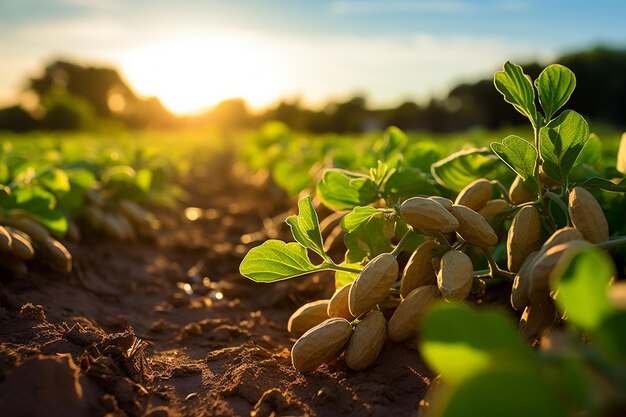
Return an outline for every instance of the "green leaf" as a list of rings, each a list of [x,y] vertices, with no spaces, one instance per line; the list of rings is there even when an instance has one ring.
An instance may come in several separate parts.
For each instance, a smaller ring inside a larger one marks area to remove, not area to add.
[[[360,207],[355,207],[352,211],[344,216],[341,221],[341,225],[342,229],[346,232],[351,232],[355,230],[368,221],[373,217],[384,217],[384,210],[379,209],[371,206],[363,206],[365,207],[358,206]]]
[[[454,153],[432,165],[431,172],[435,180],[441,185],[456,192],[460,192],[467,184],[477,179],[485,176],[490,172],[497,167],[499,160],[488,148],[473,148]]]
[[[438,146],[434,142],[420,141],[409,146],[403,151],[404,163],[409,166],[420,169],[423,172],[429,172],[431,165],[441,159],[441,152]]]
[[[543,162],[543,168],[546,174],[552,179],[563,184],[567,183],[568,175],[570,171],[584,147],[589,137],[589,128],[587,123],[581,115],[571,110],[566,110],[562,114],[540,130],[540,151]]]
[[[38,180],[41,185],[48,190],[54,194],[57,195],[69,192],[70,188],[70,181],[68,176],[66,172],[60,169],[55,168],[46,171],[38,176]]]
[[[594,342],[603,348],[604,351],[613,358],[623,363],[626,358],[626,332],[623,331],[626,329],[626,311],[622,310],[616,310],[611,314],[607,315],[599,325],[593,332]]]
[[[572,183],[572,187],[577,186],[588,188],[596,188],[601,189],[606,191],[617,192],[626,192],[626,178],[622,179],[618,182],[614,182],[608,179],[597,177],[593,177],[588,179],[581,183],[573,184]]]
[[[439,193],[433,183],[423,172],[418,169],[412,168],[400,168],[391,175],[384,184],[384,188],[382,194],[387,199],[395,202],[406,199],[411,197],[423,195],[428,196],[435,195]]]
[[[135,180],[135,184],[140,191],[147,192],[151,189],[153,175],[151,170],[147,169],[142,169],[136,172]]]
[[[252,249],[247,253],[241,264],[239,269],[241,274],[254,281],[268,283],[288,279],[324,269],[321,265],[313,265],[308,257],[306,249],[298,243],[292,242],[288,243],[278,240],[272,240],[265,241],[263,244]]]
[[[594,133],[590,133],[589,138],[586,143],[574,166],[582,164],[594,165],[600,161],[602,157],[602,144],[600,138]]]
[[[335,271],[335,288],[339,288],[345,285],[354,281],[359,274],[351,272],[343,271]],[[345,263],[345,262],[339,265],[343,266],[358,269],[362,269],[362,265],[359,263]]]
[[[560,261],[552,276],[555,281],[552,286],[553,290],[558,291],[557,303],[567,314],[570,321],[583,329],[592,331],[599,326],[603,319],[612,313],[614,309],[608,299],[607,290],[614,273],[613,265],[607,256],[602,252],[593,248],[579,249],[571,256]]]
[[[531,186],[536,187],[534,176],[534,168],[538,153],[537,149],[531,144],[519,136],[511,135],[503,139],[502,143],[492,143],[491,147],[494,152],[500,159],[525,181],[529,181]]]
[[[449,388],[445,394],[436,397],[437,401],[433,402],[431,406],[432,415],[451,417],[479,416],[484,417],[526,417],[530,416],[561,417],[569,415],[566,411],[564,403],[555,390],[546,380],[536,367],[523,367],[518,364],[503,362],[495,366],[472,375],[458,386]],[[441,377],[447,382],[445,373]]]
[[[308,167],[302,164],[297,164],[289,160],[278,160],[271,169],[273,179],[277,185],[286,190],[293,197],[312,184],[312,179]]]
[[[4,210],[8,213],[25,214],[44,225],[57,236],[63,236],[67,230],[67,220],[64,214],[55,208],[57,200],[54,195],[39,186],[26,188],[16,189],[8,196],[9,198],[5,205]]]
[[[618,153],[616,167],[618,171],[625,175],[626,175],[626,133],[624,134],[623,134],[621,139]]]
[[[408,138],[402,130],[395,126],[390,126],[384,131],[382,141],[377,141],[374,150],[378,156],[379,159],[385,162],[389,162],[393,156],[394,156],[405,146],[408,141]]]
[[[533,125],[537,126],[537,113],[535,103],[535,94],[531,80],[529,76],[523,73],[522,67],[507,61],[504,65],[503,70],[495,73],[494,78],[494,84],[496,88],[504,97],[505,101],[513,105],[515,109],[529,119]]]
[[[325,259],[328,259],[323,247],[323,241],[320,230],[318,217],[313,206],[312,200],[309,195],[299,200],[298,205],[298,215],[289,216],[286,220],[287,225],[288,224],[295,239],[303,246],[314,251]]]
[[[436,373],[441,373],[445,381],[453,385],[458,384],[478,373],[498,364],[527,361],[532,352],[520,340],[513,324],[508,317],[500,312],[489,310],[474,310],[460,304],[454,303],[449,304],[439,303],[425,317],[421,333],[422,337],[420,349],[424,358]]]
[[[129,184],[133,183],[136,173],[132,167],[124,165],[118,165],[106,169],[102,174],[101,179],[104,184],[115,184],[122,183]]]
[[[386,223],[386,219],[373,217],[352,232],[345,234],[344,240],[347,250],[345,257],[347,263],[360,263],[364,258],[371,259],[382,253],[390,252],[392,248],[390,239],[384,236],[384,228]]]
[[[576,86],[576,79],[574,73],[565,66],[558,64],[551,64],[543,70],[535,81],[535,85],[537,89],[540,103],[544,111],[546,120],[550,120],[555,113],[568,101]]]
[[[317,185],[316,191],[324,205],[334,211],[349,210],[357,206],[365,206],[377,200],[378,192],[376,185],[370,178],[357,174],[342,170],[331,169],[324,172],[322,178]]]

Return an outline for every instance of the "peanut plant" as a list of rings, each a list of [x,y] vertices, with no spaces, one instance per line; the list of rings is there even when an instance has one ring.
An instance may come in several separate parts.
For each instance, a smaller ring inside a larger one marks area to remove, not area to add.
[[[346,250],[342,263],[334,262],[324,237],[310,196],[298,201],[298,214],[286,219],[296,242],[270,240],[250,250],[240,265],[241,274],[257,282],[273,282],[325,270],[335,271],[336,292],[331,298],[302,305],[289,319],[288,330],[300,337],[292,348],[292,365],[301,372],[312,371],[344,354],[348,366],[357,371],[373,365],[387,339],[396,344],[418,337],[421,353],[430,366],[441,375],[441,383],[434,385],[426,411],[434,415],[467,415],[467,406],[483,415],[601,415],[626,406],[625,327],[626,307],[623,283],[612,283],[623,271],[617,273],[607,252],[626,245],[626,238],[615,235],[596,196],[608,201],[623,199],[626,188],[623,149],[615,172],[620,178],[602,178],[593,168],[601,151],[601,143],[580,113],[562,109],[575,89],[576,78],[568,68],[556,64],[546,67],[534,83],[521,67],[508,62],[494,76],[495,87],[512,106],[529,120],[534,136],[529,140],[512,134],[486,148],[462,150],[432,164],[429,173],[407,165],[398,149],[409,140],[397,127],[385,132],[383,159],[367,174],[330,168],[322,174],[315,191],[325,207],[341,213],[340,231]],[[480,299],[494,286],[509,286],[512,309],[521,311],[517,335],[503,311],[469,309],[465,300]],[[411,255],[404,265],[396,259],[402,254]],[[597,389],[596,382],[609,389]]]

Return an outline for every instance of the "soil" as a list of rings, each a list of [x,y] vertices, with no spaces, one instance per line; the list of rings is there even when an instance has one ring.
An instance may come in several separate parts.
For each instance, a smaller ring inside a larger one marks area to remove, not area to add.
[[[332,295],[333,277],[324,274],[273,284],[255,284],[238,274],[238,265],[248,249],[269,237],[290,238],[281,222],[294,203],[263,177],[242,175],[241,170],[233,169],[227,155],[200,165],[182,182],[187,210],[157,212],[164,225],[155,241],[118,242],[84,230],[81,242],[64,242],[73,254],[74,270],[70,276],[57,275],[42,265],[32,264],[28,276],[16,280],[0,274],[0,416],[257,416],[415,416],[432,378],[411,341],[402,345],[387,344],[378,360],[367,370],[354,372],[340,359],[309,373],[297,373],[291,366],[289,350],[295,339],[285,330],[290,313],[306,302]]]

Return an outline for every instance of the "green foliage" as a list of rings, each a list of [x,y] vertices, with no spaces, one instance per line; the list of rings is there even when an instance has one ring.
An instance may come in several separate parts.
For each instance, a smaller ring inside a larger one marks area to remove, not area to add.
[[[496,88],[504,97],[507,102],[513,105],[515,109],[529,119],[533,125],[537,125],[537,112],[535,104],[535,93],[533,88],[532,81],[529,76],[523,73],[522,67],[507,61],[504,65],[502,71],[498,71],[494,77],[494,83]]]
[[[545,68],[534,82],[538,92],[539,101],[545,114],[545,118],[550,120],[555,113],[559,109],[568,101],[576,86],[576,79],[574,73],[563,65],[553,64]]]
[[[298,215],[294,215],[287,218],[286,222],[289,226],[293,235],[297,242],[304,247],[312,250],[324,258],[327,258],[324,250],[322,238],[319,226],[319,221],[312,203],[311,197],[307,196],[299,201],[298,206],[299,211]]]
[[[323,175],[317,186],[316,192],[324,204],[329,208],[336,211],[345,210],[350,210],[357,206],[364,206],[376,201],[378,194],[378,188],[375,182],[366,176],[340,170],[326,170]]]
[[[261,245],[250,250],[241,264],[240,269],[241,274],[257,282],[274,282],[307,274],[322,269],[312,264],[307,254],[306,248],[297,243],[287,243],[277,240],[268,240]]]
[[[570,171],[584,147],[589,137],[589,128],[587,123],[582,116],[572,110],[568,110],[563,112],[560,116],[553,120],[541,129],[540,134],[540,138],[541,142],[540,151],[543,162],[543,167],[546,174],[554,180],[563,184],[567,184],[567,179]]]
[[[496,168],[498,160],[487,148],[461,150],[435,163],[431,167],[431,171],[434,178],[439,184],[453,191],[458,192],[462,190],[468,183],[476,179],[486,176]]]
[[[494,152],[505,164],[526,181],[536,187],[535,178],[535,164],[538,153],[537,149],[530,143],[518,136],[510,135],[503,139],[501,143],[492,143],[491,147]]]

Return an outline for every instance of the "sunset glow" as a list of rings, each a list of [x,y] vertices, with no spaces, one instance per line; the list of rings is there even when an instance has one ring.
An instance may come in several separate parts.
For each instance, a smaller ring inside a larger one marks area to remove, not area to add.
[[[276,59],[267,48],[250,40],[234,36],[186,36],[165,41],[127,52],[120,62],[120,67],[130,83],[139,94],[158,97],[168,109],[180,114],[199,112],[227,98],[243,97],[253,106],[267,105],[278,97],[279,76],[273,69],[276,65]]]

